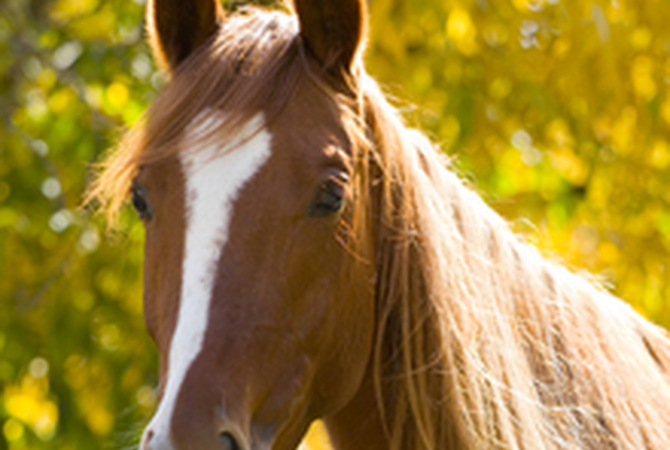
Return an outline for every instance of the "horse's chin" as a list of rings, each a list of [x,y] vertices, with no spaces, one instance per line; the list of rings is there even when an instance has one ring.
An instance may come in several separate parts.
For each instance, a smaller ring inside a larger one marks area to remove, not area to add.
[[[263,426],[251,426],[251,442],[248,450],[294,450],[300,447],[301,440],[307,435],[309,427],[309,422],[297,421],[289,421],[279,427]]]

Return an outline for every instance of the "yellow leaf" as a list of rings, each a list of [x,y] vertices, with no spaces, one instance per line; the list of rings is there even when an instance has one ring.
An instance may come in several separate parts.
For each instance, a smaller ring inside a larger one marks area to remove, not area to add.
[[[651,152],[650,153],[649,164],[653,167],[659,169],[665,169],[670,163],[670,146],[666,141],[662,139],[658,139],[654,144]]]
[[[57,0],[53,5],[50,12],[50,15],[53,20],[64,22],[83,15],[89,14],[94,11],[98,4],[98,0]]]
[[[512,82],[508,79],[504,77],[497,77],[492,82],[489,87],[489,95],[497,100],[501,100],[505,98],[511,92],[512,88]]]
[[[10,418],[4,423],[3,428],[3,433],[8,442],[15,442],[20,440],[23,436],[24,432],[24,428],[22,424],[16,420]]]
[[[326,430],[322,422],[316,420],[310,427],[307,434],[303,440],[303,442],[299,448],[299,450],[330,450],[332,447]]]
[[[598,248],[598,252],[601,260],[604,264],[610,266],[615,264],[619,260],[621,253],[619,248],[611,242],[607,241],[600,244]]]
[[[653,37],[651,31],[647,28],[643,27],[639,27],[633,31],[630,38],[631,46],[638,51],[647,49],[650,45]]]
[[[459,51],[467,56],[471,56],[478,52],[478,45],[476,40],[477,30],[468,12],[463,9],[454,9],[449,16],[446,27],[448,36]]]
[[[636,94],[647,102],[652,100],[656,95],[657,91],[657,87],[653,77],[654,62],[650,57],[640,56],[635,58],[631,71],[631,77]]]
[[[125,85],[118,82],[115,82],[109,86],[106,91],[106,98],[107,104],[112,112],[120,112],[126,105],[129,99],[129,93],[128,89]]]
[[[117,18],[111,11],[105,10],[100,12],[75,19],[68,25],[68,29],[73,36],[79,39],[87,41],[98,40],[112,41],[114,37],[117,24],[116,22]]]
[[[98,435],[107,435],[111,430],[114,423],[114,416],[104,407],[102,405],[90,403],[90,407],[85,413],[86,421],[91,431]]]
[[[77,102],[77,96],[75,92],[70,88],[62,88],[51,95],[48,100],[48,106],[51,111],[54,115],[59,115],[66,111],[66,110]]]

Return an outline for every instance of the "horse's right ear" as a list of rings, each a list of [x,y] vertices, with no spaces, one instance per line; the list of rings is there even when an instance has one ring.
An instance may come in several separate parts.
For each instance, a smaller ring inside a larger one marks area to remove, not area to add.
[[[224,16],[223,10],[218,0],[148,0],[146,14],[147,30],[151,47],[158,64],[164,69],[171,72],[196,49],[216,33]]]

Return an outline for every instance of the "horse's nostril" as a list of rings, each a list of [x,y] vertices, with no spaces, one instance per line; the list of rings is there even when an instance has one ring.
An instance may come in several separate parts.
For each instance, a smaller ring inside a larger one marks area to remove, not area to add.
[[[152,430],[148,430],[145,435],[141,446],[141,450],[151,450],[150,443],[153,438],[154,434]]]
[[[222,445],[223,450],[240,450],[240,448],[237,442],[233,436],[233,435],[228,432],[224,432],[220,434],[220,438]]]

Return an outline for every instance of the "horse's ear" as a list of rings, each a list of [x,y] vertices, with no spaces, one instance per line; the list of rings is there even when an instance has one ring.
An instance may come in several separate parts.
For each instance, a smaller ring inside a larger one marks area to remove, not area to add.
[[[299,19],[301,34],[308,48],[320,62],[328,72],[335,74],[351,74],[353,66],[364,45],[366,35],[367,21],[365,0],[294,0],[296,11]]]
[[[196,49],[211,37],[218,30],[224,15],[222,8],[218,0],[149,0],[146,9],[146,19],[149,41],[158,64],[167,71],[173,70]]]

